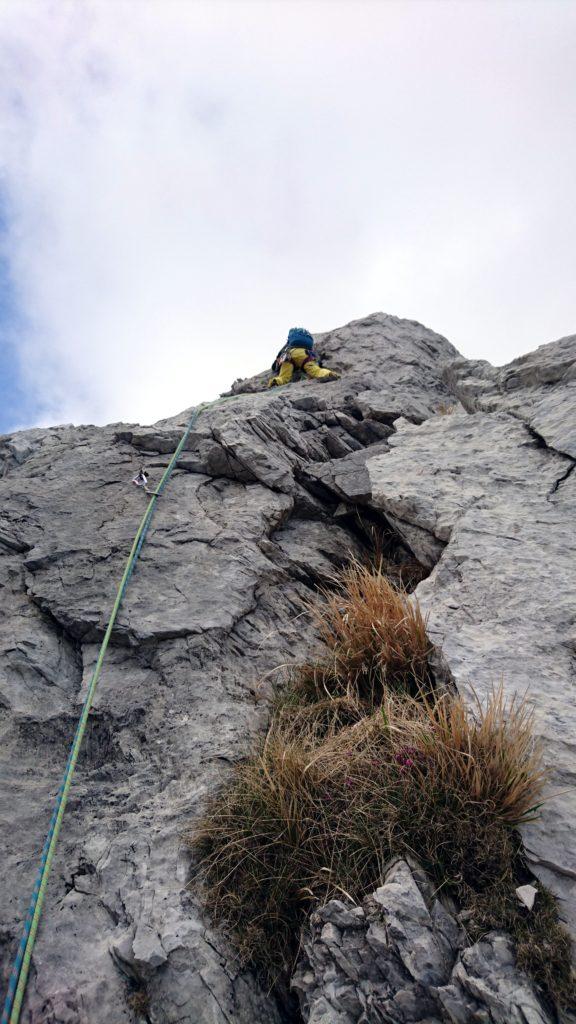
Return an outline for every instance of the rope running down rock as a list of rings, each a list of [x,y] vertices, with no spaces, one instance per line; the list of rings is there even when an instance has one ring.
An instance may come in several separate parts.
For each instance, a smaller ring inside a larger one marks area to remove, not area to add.
[[[2,1016],[0,1024],[18,1024],[27,982],[37,932],[40,920],[51,867],[75,769],[107,648],[123,598],[148,532],[157,500],[165,488],[175,467],[192,429],[201,413],[222,400],[217,398],[214,402],[203,403],[196,407],[150,501],[137,529],[100,648],[97,660],[84,702],[59,790],[42,852],[39,870],[26,917],[23,934],[10,978]]]

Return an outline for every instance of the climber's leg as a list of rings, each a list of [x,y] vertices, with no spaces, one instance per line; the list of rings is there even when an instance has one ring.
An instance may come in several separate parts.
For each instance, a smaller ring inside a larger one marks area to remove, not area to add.
[[[313,360],[308,360],[302,367],[303,370],[310,378],[324,381],[340,379],[340,375],[329,369],[320,366]]]
[[[269,380],[268,387],[279,386],[289,383],[292,378],[294,370],[294,364],[290,361],[284,361],[281,365],[278,375]]]
[[[295,348],[290,350],[290,357],[296,368],[302,371],[312,378],[322,380],[339,379],[339,375],[330,370],[320,367],[317,362],[305,348]]]

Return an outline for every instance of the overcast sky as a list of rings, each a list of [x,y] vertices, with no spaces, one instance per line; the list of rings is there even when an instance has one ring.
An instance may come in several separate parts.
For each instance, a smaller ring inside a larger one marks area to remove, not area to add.
[[[576,329],[576,3],[571,0],[403,0],[396,2],[281,0],[217,2],[0,0],[0,329],[0,429],[63,422],[151,421],[207,398],[270,363],[291,325],[322,331],[378,310],[421,321],[449,338],[465,355],[500,363]]]

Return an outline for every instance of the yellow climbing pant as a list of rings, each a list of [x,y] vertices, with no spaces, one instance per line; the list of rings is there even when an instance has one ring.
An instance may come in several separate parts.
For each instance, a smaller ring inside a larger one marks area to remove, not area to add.
[[[310,378],[323,380],[332,379],[338,379],[339,375],[328,369],[320,367],[316,361],[310,358],[309,354],[305,348],[293,348],[289,351],[287,360],[282,363],[278,375],[272,378],[269,382],[268,387],[279,386],[290,383],[295,368],[304,372]]]

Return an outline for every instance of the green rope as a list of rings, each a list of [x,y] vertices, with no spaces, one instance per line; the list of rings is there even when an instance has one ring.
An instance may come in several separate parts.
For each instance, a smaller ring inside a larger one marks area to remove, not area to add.
[[[74,773],[104,659],[122,600],[146,536],[158,498],[162,493],[174,469],[194,424],[203,410],[222,400],[218,399],[196,407],[175,451],[168,464],[141,520],[133,542],[116,596],[80,716],[42,855],[38,879],[32,897],[25,925],[24,934],[16,959],[9,984],[1,1023],[18,1024],[50,872]]]

